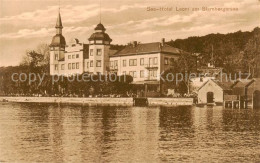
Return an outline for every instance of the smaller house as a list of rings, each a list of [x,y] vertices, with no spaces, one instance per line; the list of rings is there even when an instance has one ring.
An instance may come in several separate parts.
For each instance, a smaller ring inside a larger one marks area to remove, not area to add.
[[[197,77],[190,79],[191,83],[190,84],[190,90],[193,92],[197,93],[199,88],[209,80],[211,79],[215,79],[215,77]]]
[[[232,87],[232,92],[235,96],[236,95],[240,96],[240,99],[246,103],[245,105],[250,107],[251,108],[258,108],[260,107],[259,103],[260,99],[259,93],[260,88],[260,84],[259,79],[253,79],[249,80],[240,80],[236,82],[235,83]]]
[[[227,94],[231,94],[232,92],[231,86],[233,85],[233,82],[219,82],[215,80],[211,79],[204,83],[198,90],[198,102],[199,104],[214,103],[223,103],[224,101],[224,95]]]

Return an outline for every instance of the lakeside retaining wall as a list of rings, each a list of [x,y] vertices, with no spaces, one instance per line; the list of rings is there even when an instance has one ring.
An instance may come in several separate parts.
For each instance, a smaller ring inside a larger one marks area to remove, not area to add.
[[[193,98],[148,98],[148,105],[151,106],[189,106],[193,104]]]
[[[16,102],[23,103],[51,103],[70,104],[77,104],[96,105],[117,105],[132,106],[133,104],[133,98],[85,98],[67,97],[0,97],[0,101]]]
[[[103,105],[124,106],[133,106],[133,98],[86,98],[66,97],[0,97],[0,101],[3,102],[3,101],[8,102],[30,103],[49,103],[70,104],[77,104],[96,105]],[[193,99],[191,98],[148,98],[148,105],[151,106],[179,106],[184,105],[188,106],[193,104]]]

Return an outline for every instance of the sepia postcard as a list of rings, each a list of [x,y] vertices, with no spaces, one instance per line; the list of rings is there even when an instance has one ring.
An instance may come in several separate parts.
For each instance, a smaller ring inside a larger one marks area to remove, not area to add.
[[[0,162],[201,162],[260,162],[260,0],[254,0],[96,0],[0,0]]]

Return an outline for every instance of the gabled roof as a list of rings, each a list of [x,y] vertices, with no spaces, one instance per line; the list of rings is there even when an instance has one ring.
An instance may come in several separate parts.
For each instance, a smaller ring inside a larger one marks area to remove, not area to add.
[[[213,80],[216,84],[220,86],[223,90],[230,90],[233,88],[231,88],[234,83],[232,82],[220,82]]]
[[[188,53],[184,51],[166,44],[166,42],[163,46],[160,42],[154,42],[152,43],[147,43],[137,44],[136,46],[130,45],[128,45],[123,49],[114,55],[115,56],[120,56],[133,55],[149,53],[157,53],[161,52],[162,53],[177,54]]]
[[[233,88],[239,88],[237,87],[243,88],[247,87],[252,84],[255,80],[240,80],[236,82],[232,87]]]
[[[203,87],[209,82],[212,81],[218,85],[222,90],[229,90],[233,89],[231,88],[234,83],[232,82],[221,82],[211,79],[209,80],[202,85],[198,90],[198,91]]]

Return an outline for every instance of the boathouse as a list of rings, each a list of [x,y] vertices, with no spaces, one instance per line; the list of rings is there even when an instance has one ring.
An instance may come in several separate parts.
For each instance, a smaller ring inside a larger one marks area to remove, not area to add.
[[[251,108],[259,108],[260,106],[260,80],[258,79],[252,79],[250,80],[241,80],[236,82],[232,87],[232,94],[235,95],[239,96],[240,101],[242,101],[244,106],[244,108],[250,107]]]
[[[198,103],[201,104],[222,104],[224,101],[224,95],[227,94],[232,94],[232,91],[231,86],[234,84],[231,82],[219,82],[215,80],[211,79],[204,83],[198,90]]]

